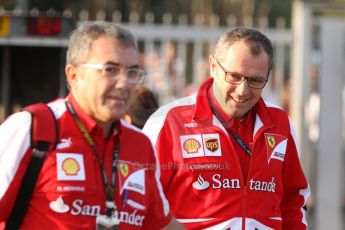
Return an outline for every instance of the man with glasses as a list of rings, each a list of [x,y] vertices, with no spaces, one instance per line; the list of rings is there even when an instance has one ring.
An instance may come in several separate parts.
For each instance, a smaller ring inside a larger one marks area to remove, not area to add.
[[[295,139],[294,129],[285,111],[263,100],[261,96],[273,64],[273,50],[271,42],[265,35],[253,29],[237,28],[222,35],[216,45],[214,54],[209,57],[210,78],[203,82],[196,95],[178,100],[161,108],[148,120],[143,130],[151,139],[157,151],[160,165],[166,167],[161,170],[161,179],[164,191],[170,204],[174,216],[189,229],[307,229],[305,209],[306,200],[309,194],[309,187],[300,164]]]
[[[55,118],[58,130],[58,140],[56,148],[48,152],[37,180],[28,206],[19,208],[28,208],[20,225],[21,229],[160,229],[164,227],[168,229],[179,228],[179,224],[172,219],[168,203],[163,193],[159,178],[159,169],[156,165],[156,159],[150,140],[134,127],[119,119],[125,115],[128,102],[133,88],[144,80],[145,71],[140,68],[138,50],[133,35],[126,29],[114,24],[105,22],[84,22],[72,34],[69,41],[65,71],[70,92],[67,97],[50,102],[48,106]],[[30,145],[32,117],[26,110],[9,117],[0,127],[0,223],[1,229],[12,212],[19,188],[33,152]],[[46,132],[53,132],[47,128]]]

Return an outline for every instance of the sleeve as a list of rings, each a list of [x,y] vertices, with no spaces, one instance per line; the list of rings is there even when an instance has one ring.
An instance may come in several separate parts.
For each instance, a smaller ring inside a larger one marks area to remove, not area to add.
[[[174,173],[175,168],[175,164],[173,159],[171,139],[165,118],[167,118],[163,116],[157,118],[152,116],[145,125],[143,131],[149,138],[154,146],[157,160],[160,171],[160,180],[162,184],[164,192],[166,192],[170,181]]]
[[[148,169],[148,186],[150,189],[150,203],[149,201],[150,206],[149,208],[150,212],[145,221],[144,229],[160,229],[167,225],[171,221],[172,215],[170,211],[169,203],[168,202],[163,191],[162,185],[160,181],[160,167],[155,167],[155,170]],[[155,156],[152,162],[155,164],[157,163]],[[153,153],[155,151],[152,149]]]
[[[161,168],[160,176],[161,184],[162,182],[164,192],[166,192],[169,186],[171,179],[173,178],[175,167],[176,166],[172,155],[172,148],[170,140],[166,130],[162,129],[157,139],[156,145],[155,148],[157,153],[159,165],[160,170]]]
[[[22,179],[29,162],[31,154],[30,148],[30,138],[31,116],[28,112],[19,112],[9,117],[0,127],[0,193],[0,222],[7,220],[12,210]]]
[[[287,148],[287,152],[284,164],[283,175],[283,179],[284,193],[281,205],[282,216],[283,222],[283,229],[292,229],[296,230],[303,229],[307,229],[306,214],[306,202],[308,197],[310,193],[309,186],[306,179],[301,167],[295,142],[295,138],[290,133]]]

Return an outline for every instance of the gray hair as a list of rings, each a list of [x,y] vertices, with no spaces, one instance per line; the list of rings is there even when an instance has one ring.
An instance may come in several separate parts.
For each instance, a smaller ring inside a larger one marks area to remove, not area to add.
[[[119,25],[113,23],[102,21],[88,21],[81,24],[78,28],[73,31],[70,37],[66,57],[66,63],[68,64],[77,65],[85,62],[88,56],[89,52],[92,42],[102,36],[108,36],[114,38],[122,44],[129,47],[133,47],[137,50],[137,47],[135,39],[131,32],[125,28]]]
[[[263,34],[256,30],[248,28],[237,28],[233,30],[228,32],[221,36],[216,45],[214,53],[214,56],[218,59],[222,60],[224,58],[227,49],[236,42],[241,41],[245,41],[248,45],[250,49],[251,55],[255,56],[259,55],[264,49],[269,59],[269,72],[273,65],[273,49],[271,41]]]

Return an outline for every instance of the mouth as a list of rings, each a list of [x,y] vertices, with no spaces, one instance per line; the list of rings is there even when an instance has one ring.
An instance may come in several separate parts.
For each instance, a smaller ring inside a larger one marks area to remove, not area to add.
[[[116,103],[126,103],[127,99],[126,97],[116,96],[108,96],[108,98],[111,102],[112,101]]]
[[[244,103],[248,101],[248,99],[242,98],[234,97],[230,95],[230,96],[235,102],[240,103]]]

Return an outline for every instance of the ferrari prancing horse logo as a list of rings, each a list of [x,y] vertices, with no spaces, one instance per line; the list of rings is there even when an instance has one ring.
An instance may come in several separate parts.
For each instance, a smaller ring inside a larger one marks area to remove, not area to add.
[[[268,165],[272,159],[278,160],[283,162],[285,158],[285,155],[287,146],[288,138],[282,135],[269,133],[265,133],[266,145],[267,151],[267,155]]]
[[[128,173],[129,173],[129,169],[127,164],[123,163],[120,163],[119,166],[121,174],[125,177],[127,177]]]
[[[272,149],[275,145],[275,138],[273,136],[269,136],[267,138],[268,144]]]

